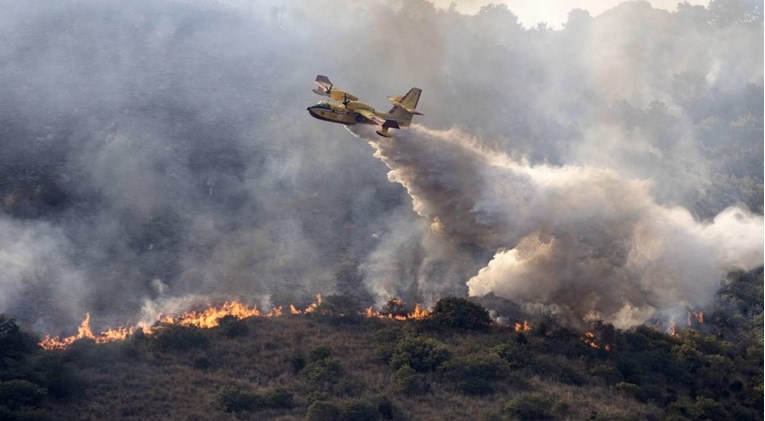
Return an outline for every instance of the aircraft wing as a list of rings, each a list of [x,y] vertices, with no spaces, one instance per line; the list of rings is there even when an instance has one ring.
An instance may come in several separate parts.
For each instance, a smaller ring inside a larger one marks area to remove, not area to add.
[[[362,115],[362,116],[378,125],[383,125],[385,122],[385,120],[378,116],[373,112],[369,110],[365,109],[358,109],[360,110],[356,110],[356,112]]]

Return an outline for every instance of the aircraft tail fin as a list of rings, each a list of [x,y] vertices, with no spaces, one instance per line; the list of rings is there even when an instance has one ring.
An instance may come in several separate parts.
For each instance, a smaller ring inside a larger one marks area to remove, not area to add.
[[[388,113],[401,122],[403,126],[407,126],[411,123],[412,115],[424,115],[416,110],[416,107],[419,101],[422,90],[418,88],[411,88],[406,95],[403,96],[387,97],[392,102],[394,106]]]

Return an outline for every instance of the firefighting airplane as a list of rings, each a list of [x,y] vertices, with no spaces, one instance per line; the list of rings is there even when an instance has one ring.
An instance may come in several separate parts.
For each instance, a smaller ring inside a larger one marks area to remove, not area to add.
[[[328,97],[335,102],[321,101],[317,104],[307,108],[311,116],[319,119],[346,125],[361,124],[367,124],[381,126],[381,130],[375,131],[379,135],[385,137],[392,137],[388,132],[389,127],[397,129],[410,126],[413,115],[424,115],[415,110],[422,91],[418,88],[412,88],[405,96],[387,97],[393,104],[393,108],[387,113],[379,111],[364,103],[358,101],[357,97],[345,91],[335,88],[329,78],[319,74],[315,81],[317,87],[312,90],[319,95]]]

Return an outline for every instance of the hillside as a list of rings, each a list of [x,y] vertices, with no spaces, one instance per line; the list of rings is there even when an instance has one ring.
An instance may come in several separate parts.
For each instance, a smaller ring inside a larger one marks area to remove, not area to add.
[[[457,419],[762,419],[763,372],[762,309],[763,274],[761,269],[751,273],[737,273],[725,282],[712,309],[703,316],[705,322],[667,334],[655,326],[642,326],[627,332],[597,322],[585,335],[561,326],[552,315],[529,316],[528,326],[500,325],[490,320],[483,306],[459,298],[441,299],[429,316],[419,320],[392,320],[359,315],[347,316],[351,301],[328,298],[312,314],[244,318],[224,317],[216,328],[206,329],[167,324],[159,327],[151,334],[135,333],[123,341],[100,344],[83,338],[64,350],[44,351],[10,319],[3,317],[0,340],[3,355],[0,388],[0,419],[278,419],[282,420]]]

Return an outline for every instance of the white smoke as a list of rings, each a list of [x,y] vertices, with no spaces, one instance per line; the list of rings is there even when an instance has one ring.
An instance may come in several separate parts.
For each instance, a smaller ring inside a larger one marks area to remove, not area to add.
[[[415,125],[390,139],[379,138],[366,128],[353,128],[354,132],[367,139],[375,149],[375,155],[390,168],[388,179],[404,186],[411,198],[414,211],[428,220],[434,233],[458,244],[470,244],[496,252],[490,262],[467,282],[470,295],[481,296],[491,292],[520,302],[553,305],[572,320],[601,319],[623,328],[643,323],[656,312],[680,306],[702,306],[711,300],[725,271],[732,269],[750,269],[763,263],[763,218],[738,207],[729,208],[710,221],[697,221],[685,208],[662,206],[653,198],[651,182],[626,179],[612,170],[583,166],[532,165],[480,147],[479,141],[458,130],[436,131]]]

